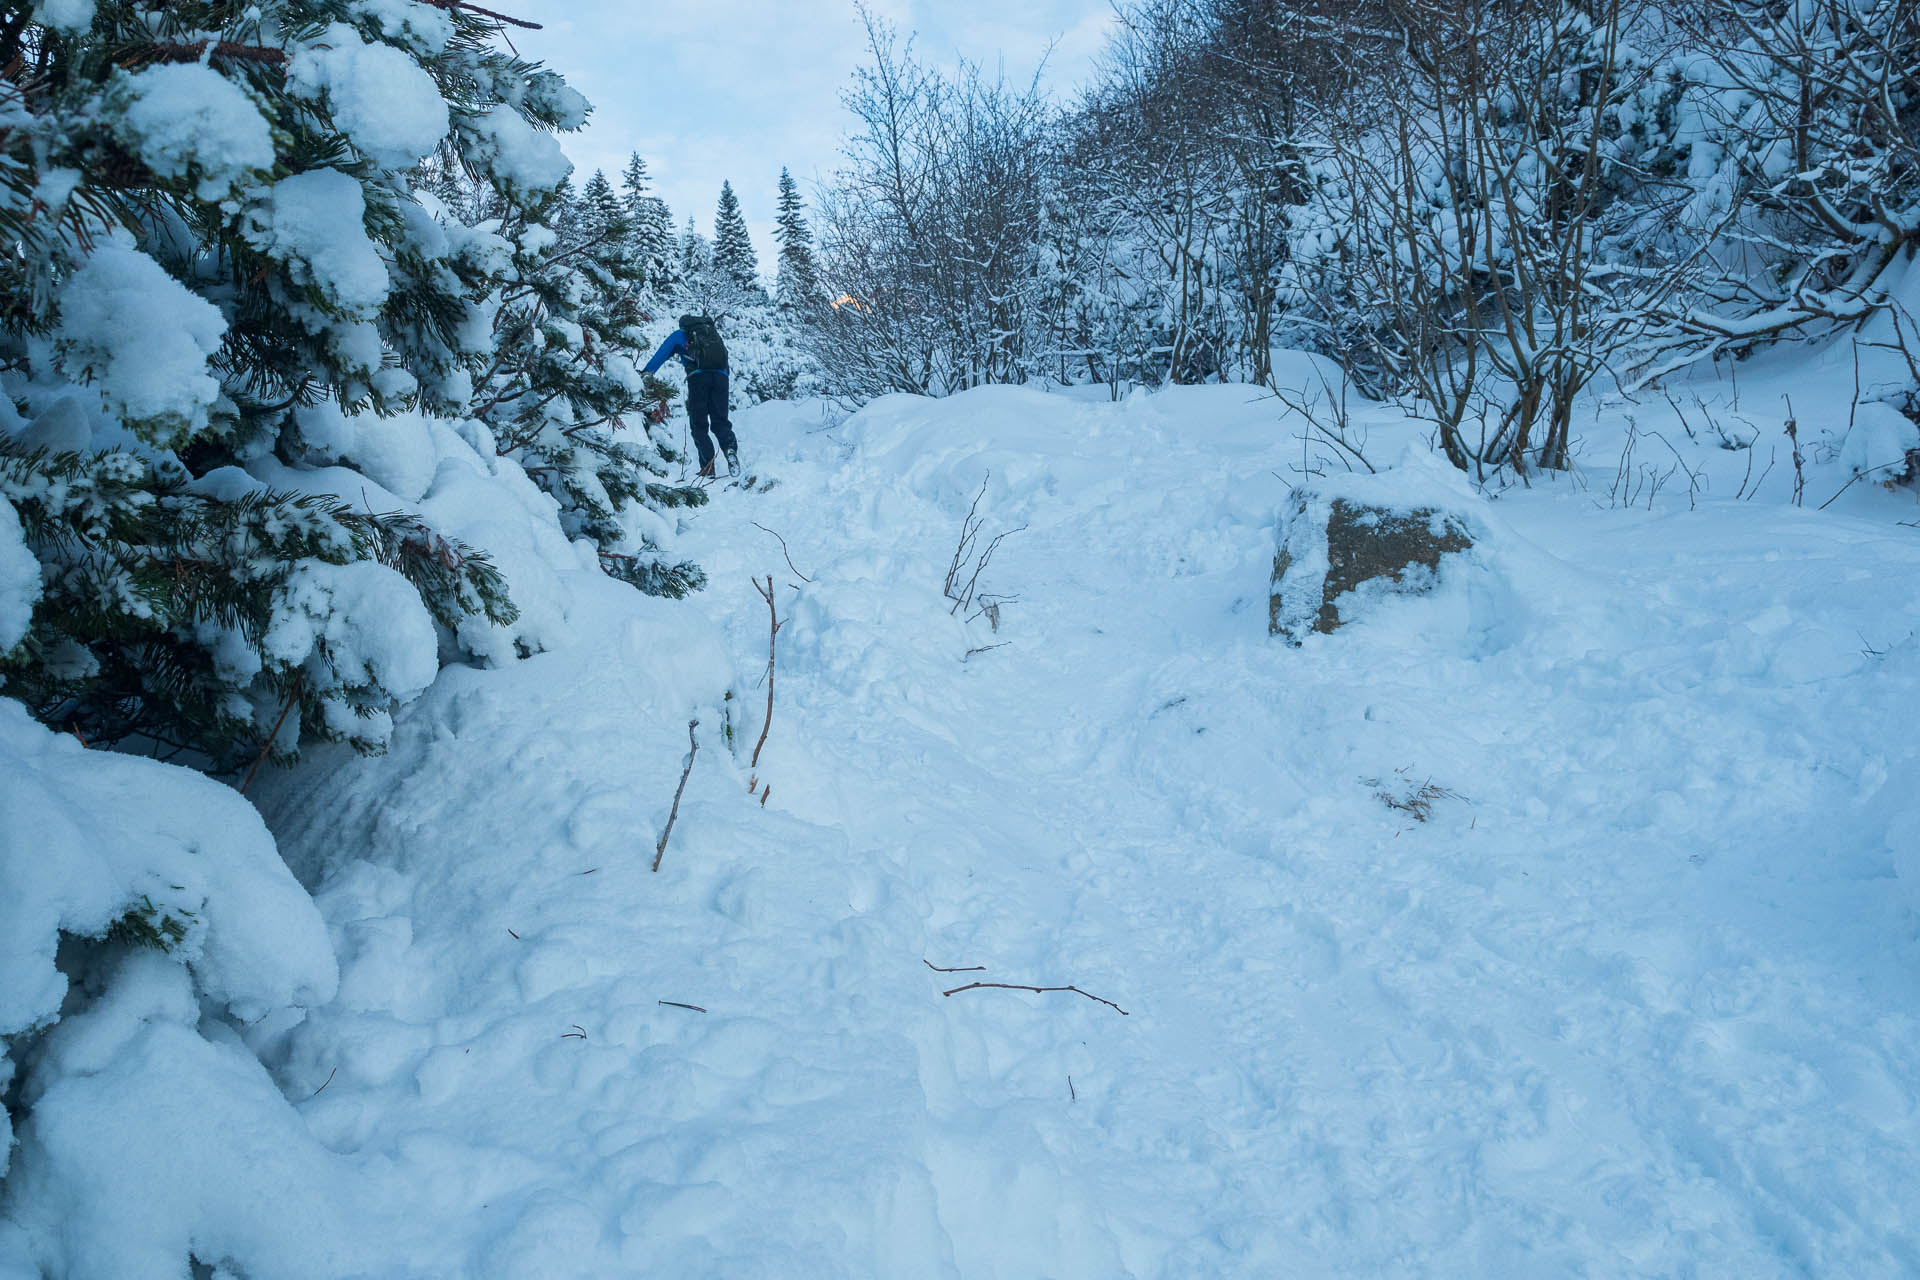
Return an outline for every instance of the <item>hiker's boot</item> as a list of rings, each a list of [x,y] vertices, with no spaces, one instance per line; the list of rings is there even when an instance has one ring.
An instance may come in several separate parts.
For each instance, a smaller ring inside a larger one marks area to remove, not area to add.
[[[713,459],[708,459],[702,463],[698,473],[698,478],[709,479],[716,478],[715,463]]]
[[[729,477],[738,478],[742,472],[736,450],[728,449],[725,453]]]

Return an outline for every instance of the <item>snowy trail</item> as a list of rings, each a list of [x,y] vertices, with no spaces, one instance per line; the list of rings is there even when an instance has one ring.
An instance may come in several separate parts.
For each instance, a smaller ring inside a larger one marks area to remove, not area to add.
[[[700,608],[609,601],[607,634],[503,672],[450,674],[406,722],[395,751],[405,782],[342,760],[269,799],[274,827],[336,927],[344,995],[275,1048],[290,1095],[339,1073],[306,1114],[405,1208],[385,1248],[418,1275],[1907,1275],[1920,1265],[1905,1206],[1920,1179],[1913,930],[1887,842],[1912,824],[1916,605],[1883,587],[1920,571],[1920,545],[1889,525],[1730,504],[1659,518],[1604,512],[1562,490],[1500,502],[1512,589],[1492,602],[1445,590],[1295,652],[1264,635],[1272,515],[1295,444],[1246,390],[1210,387],[1108,407],[1007,390],[877,406],[832,432],[775,407],[742,423],[778,488],[719,494],[685,539],[714,580]],[[757,705],[767,615],[745,579],[772,572],[785,617],[763,809],[714,732],[722,687]],[[987,474],[987,534],[1016,526],[985,576],[1009,601],[998,633],[949,619],[939,585],[969,502]],[[704,744],[661,876],[645,871],[696,710]],[[1422,823],[1377,797],[1430,780],[1450,790]],[[939,992],[971,980],[1078,986],[1128,1013],[1067,993]]]

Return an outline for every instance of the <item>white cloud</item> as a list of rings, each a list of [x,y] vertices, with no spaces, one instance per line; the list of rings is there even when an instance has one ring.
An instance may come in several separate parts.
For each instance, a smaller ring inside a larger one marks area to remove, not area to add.
[[[546,24],[542,31],[512,33],[516,48],[561,72],[596,105],[588,129],[561,139],[582,180],[597,166],[614,178],[635,149],[646,158],[656,188],[682,227],[690,213],[708,234],[721,183],[730,180],[743,205],[764,266],[771,268],[773,209],[780,166],[787,165],[804,187],[831,174],[847,119],[839,98],[864,56],[864,32],[848,0],[688,0],[658,5],[619,0],[525,0],[500,7],[518,17]],[[1046,83],[1068,92],[1086,75],[1112,21],[1108,0],[876,0],[872,10],[904,31],[917,33],[915,49],[928,60],[947,64],[963,57],[1024,81],[1050,43],[1058,41],[1047,67]]]

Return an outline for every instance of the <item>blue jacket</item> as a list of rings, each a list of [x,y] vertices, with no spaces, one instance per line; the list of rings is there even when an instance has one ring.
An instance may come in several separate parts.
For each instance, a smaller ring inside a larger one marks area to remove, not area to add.
[[[688,343],[683,331],[677,328],[664,341],[645,366],[643,372],[651,375],[668,359],[677,355],[681,360],[688,374],[695,372],[691,358],[688,353]],[[727,377],[729,371],[724,368],[717,370],[706,370],[700,372],[717,373]]]

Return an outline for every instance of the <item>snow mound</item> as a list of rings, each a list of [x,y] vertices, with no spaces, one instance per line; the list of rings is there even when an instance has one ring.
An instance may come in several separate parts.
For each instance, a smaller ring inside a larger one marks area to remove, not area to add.
[[[1854,420],[1840,448],[1839,463],[1853,476],[1893,480],[1908,470],[1916,453],[1920,453],[1920,425],[1888,403],[1870,402],[1855,406]]]
[[[21,1128],[16,1166],[6,1184],[5,1210],[30,1241],[44,1274],[82,1279],[185,1274],[188,1256],[250,1275],[322,1280],[365,1274],[376,1259],[368,1234],[376,1209],[354,1191],[351,1170],[315,1141],[251,1053],[233,1037],[207,1039],[196,1028],[201,1012],[187,974],[163,955],[136,951],[121,961],[104,994],[83,1013],[63,1021],[45,1037],[22,1094],[30,1115]]]
[[[0,1034],[15,1034],[57,1015],[67,984],[53,963],[60,934],[98,937],[135,907],[155,922],[172,921],[180,931],[171,953],[190,967],[203,994],[242,1020],[257,1019],[272,1009],[329,999],[337,978],[325,931],[307,896],[288,872],[253,807],[231,790],[184,769],[134,757],[92,751],[31,721],[18,703],[0,699],[0,750],[5,756],[7,818],[0,836],[0,880],[10,887],[0,911]]]
[[[181,1274],[191,1251],[210,1263],[231,1259],[250,1275],[345,1276],[341,1204],[349,1185],[229,1026],[277,1015],[284,1024],[333,997],[339,979],[329,939],[313,902],[288,871],[254,808],[231,790],[179,767],[88,749],[31,721],[19,703],[0,699],[0,882],[8,887],[0,912],[0,1083],[20,1072],[18,1148],[0,1145],[5,1210],[15,1242],[45,1274],[80,1278]],[[69,942],[56,969],[56,952],[67,938],[100,939],[91,962]],[[303,1202],[298,1224],[289,1223],[285,1200],[297,1186]],[[64,968],[84,975],[71,990]]]

